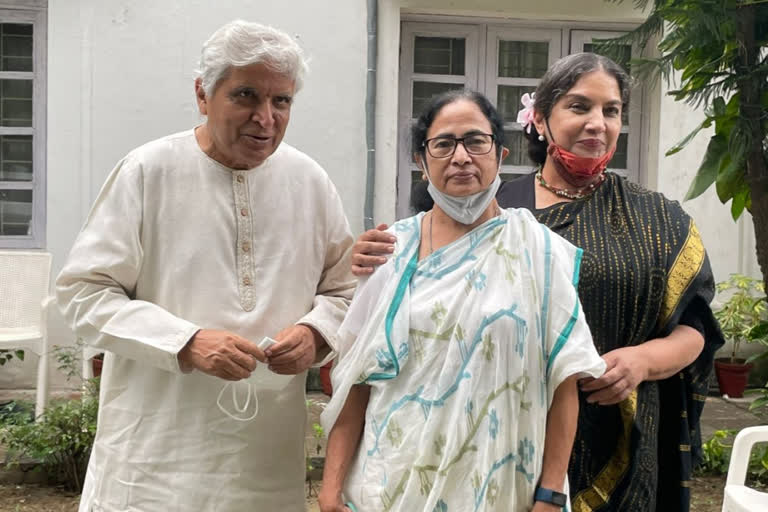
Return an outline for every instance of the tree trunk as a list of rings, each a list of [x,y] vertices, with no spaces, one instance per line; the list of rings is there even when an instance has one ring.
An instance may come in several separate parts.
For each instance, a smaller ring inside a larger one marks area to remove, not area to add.
[[[746,164],[746,178],[751,194],[751,212],[753,219],[755,233],[757,258],[762,274],[766,292],[768,292],[768,168],[763,152],[763,142],[767,134],[762,134],[761,117],[762,113],[761,100],[761,85],[767,81],[765,73],[753,74],[758,65],[760,48],[755,43],[756,5],[748,5],[741,8],[742,65],[745,78],[739,84],[740,96],[740,116],[747,121],[751,143],[748,152]]]

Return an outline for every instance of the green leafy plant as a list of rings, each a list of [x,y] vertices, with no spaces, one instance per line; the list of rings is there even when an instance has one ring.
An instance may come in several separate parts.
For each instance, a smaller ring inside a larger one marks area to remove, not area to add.
[[[22,350],[4,349],[0,349],[0,366],[4,365],[8,362],[15,357],[21,361],[25,360],[24,359],[24,351]]]
[[[0,428],[6,425],[26,424],[34,420],[34,403],[28,401],[14,400],[7,403],[0,405]]]
[[[702,459],[699,467],[699,471],[704,474],[722,475],[727,473],[732,445],[725,441],[735,435],[737,431],[731,430],[717,430],[710,439],[702,444]]]
[[[739,432],[735,430],[728,430],[724,429],[715,431],[712,437],[702,444],[702,460],[696,471],[699,475],[710,475],[717,476],[726,475],[729,467],[732,448],[732,439]],[[756,484],[764,486],[768,481],[768,443],[758,443],[753,447],[748,465],[747,480],[749,484]]]
[[[743,359],[739,357],[741,344],[754,342],[759,343],[768,348],[768,337],[762,331],[762,326],[768,322],[768,311],[763,283],[753,278],[739,274],[731,274],[728,280],[718,283],[716,287],[719,293],[731,293],[729,299],[714,313],[726,338],[732,341],[733,345],[729,361],[733,363]],[[764,351],[749,358],[747,362],[768,358],[768,351]]]
[[[667,151],[667,156],[680,151],[700,133],[710,134],[709,142],[696,175],[691,184],[685,199],[697,197],[714,184],[721,203],[731,202],[731,214],[735,220],[746,210],[751,213],[755,232],[757,257],[762,273],[764,286],[768,288],[768,143],[768,1],[758,0],[634,0],[635,7],[649,12],[646,21],[624,36],[601,43],[601,52],[620,57],[621,48],[634,42],[642,51],[650,46],[658,48],[658,55],[631,60],[633,74],[642,80],[661,76],[676,88],[668,93],[676,99],[697,107],[704,107],[705,118],[696,129]]]
[[[306,468],[308,487],[308,496],[317,495],[317,489],[312,477],[312,473],[316,468],[312,459],[318,457],[322,451],[322,446],[321,442],[325,435],[324,429],[320,424],[316,422],[312,424],[313,438],[312,444],[305,446]],[[325,406],[326,402],[312,399],[307,399],[306,404],[307,410],[311,411],[317,408],[322,410]]]
[[[63,483],[68,490],[81,492],[88,461],[95,436],[98,411],[99,378],[85,380],[81,399],[65,399],[53,401],[36,421],[31,421],[28,416],[26,420],[17,415],[3,422],[0,426],[0,441],[8,450],[8,459],[10,464],[18,464],[24,459],[32,459],[40,462],[48,474],[54,481]],[[71,347],[55,349],[59,369],[70,378],[77,374],[80,362],[79,351]]]

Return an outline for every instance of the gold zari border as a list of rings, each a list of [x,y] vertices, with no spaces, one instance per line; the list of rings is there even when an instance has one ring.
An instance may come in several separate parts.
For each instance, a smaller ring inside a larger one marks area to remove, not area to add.
[[[689,222],[689,234],[667,276],[667,282],[660,313],[658,327],[662,327],[666,325],[692,281],[701,269],[704,261],[705,252],[699,231],[691,218]]]
[[[572,512],[591,512],[609,501],[612,493],[628,469],[630,460],[631,433],[637,411],[637,390],[635,390],[623,401],[619,405],[623,428],[619,435],[617,446],[608,462],[595,479],[591,486],[578,493],[572,501]]]

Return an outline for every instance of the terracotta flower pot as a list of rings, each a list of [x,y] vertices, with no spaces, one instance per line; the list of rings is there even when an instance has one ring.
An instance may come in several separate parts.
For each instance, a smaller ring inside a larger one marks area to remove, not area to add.
[[[741,398],[747,383],[748,374],[753,365],[745,363],[743,359],[737,359],[732,362],[730,358],[717,358],[714,363],[716,376],[721,394],[725,394],[732,398]]]
[[[332,361],[319,368],[319,375],[323,393],[329,396],[333,395],[332,394],[332,388],[330,372],[331,372],[333,361]]]
[[[103,361],[103,357],[98,357],[98,356],[91,359],[93,375],[95,377],[100,377],[102,373]]]

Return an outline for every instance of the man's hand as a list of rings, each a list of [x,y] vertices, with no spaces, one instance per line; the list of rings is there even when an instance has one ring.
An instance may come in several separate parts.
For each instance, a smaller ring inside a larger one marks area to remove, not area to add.
[[[318,351],[326,346],[325,341],[319,333],[311,327],[303,324],[289,327],[282,330],[274,337],[278,343],[270,347],[265,351],[268,361],[270,370],[279,374],[298,374],[307,369],[314,363]]]
[[[648,375],[647,358],[643,357],[640,346],[631,346],[613,350],[604,354],[603,358],[606,363],[606,372],[598,379],[587,378],[580,381],[580,389],[585,392],[590,392],[586,401],[592,403],[596,402],[600,405],[609,405],[616,404],[627,398]]]
[[[393,253],[394,249],[395,237],[385,232],[388,226],[385,224],[380,224],[374,229],[369,230],[363,233],[354,244],[351,259],[352,266],[351,267],[352,273],[357,276],[364,276],[373,273],[375,267],[387,262],[387,258],[381,255]]]
[[[247,378],[256,367],[257,361],[263,362],[267,361],[265,354],[256,344],[231,332],[220,330],[201,329],[192,338],[178,353],[178,359],[183,370],[197,369],[207,374],[227,380],[235,381]]]

